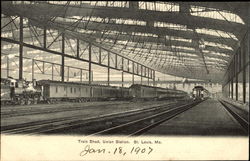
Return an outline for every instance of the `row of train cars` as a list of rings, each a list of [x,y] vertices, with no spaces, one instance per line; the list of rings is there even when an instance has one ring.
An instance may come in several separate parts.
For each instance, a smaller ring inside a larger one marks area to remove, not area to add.
[[[148,100],[171,99],[184,99],[189,97],[188,93],[180,90],[169,89],[136,84],[131,85],[129,88],[125,87],[120,87],[100,85],[90,84],[92,85],[82,83],[74,82],[65,82],[48,80],[44,80],[34,81],[30,82],[25,80],[19,80],[10,77],[6,78],[1,78],[1,105],[21,105],[30,104],[45,103],[49,103],[49,104],[63,101],[82,102],[92,101],[117,100]],[[193,96],[198,97],[194,95],[194,93]]]

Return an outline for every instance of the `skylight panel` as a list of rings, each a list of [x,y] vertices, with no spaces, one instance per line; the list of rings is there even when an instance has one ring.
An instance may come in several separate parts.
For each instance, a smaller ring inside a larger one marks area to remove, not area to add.
[[[48,1],[48,3],[53,4],[61,5],[65,5],[69,2],[67,1]],[[31,1],[25,1],[23,2],[31,3]]]
[[[27,54],[37,54],[42,52],[38,50],[33,50],[31,51],[27,51]]]
[[[169,12],[179,12],[179,5],[175,3],[163,2],[147,2],[139,1],[139,9],[150,10],[156,11]]]
[[[146,21],[135,20],[131,19],[110,19],[113,21],[117,24],[122,24],[133,25],[137,25],[146,26]]]
[[[244,24],[245,24],[241,18],[237,15],[226,11],[222,11],[217,9],[201,7],[199,6],[191,6],[191,15],[195,16],[204,17],[210,18],[223,20],[233,22]]]
[[[1,37],[12,37],[12,32],[1,32]]]
[[[187,56],[198,57],[196,54],[187,53],[183,52],[179,52],[177,53],[183,56]]]
[[[225,60],[217,58],[210,57],[204,56],[206,61],[214,61],[227,62],[227,60]]]
[[[175,40],[179,41],[192,42],[192,39],[187,39],[180,37],[170,36],[172,37],[166,36],[167,39]]]
[[[232,47],[230,47],[226,45],[218,43],[211,42],[205,41],[203,41],[205,45],[207,45],[217,47],[226,49],[231,50],[233,51]]]
[[[133,32],[132,31],[132,35],[143,36],[149,36],[154,37],[158,37],[158,35],[149,33]]]
[[[89,34],[96,33],[96,31],[92,30],[78,29],[77,28],[77,32]]]
[[[177,30],[192,31],[191,29],[188,29],[186,25],[184,25],[169,23],[156,21],[154,23],[154,27],[161,27]]]
[[[230,57],[230,55],[222,53],[215,52],[207,50],[204,50],[201,52],[206,53],[207,53],[220,56],[229,57]]]
[[[203,34],[218,36],[218,37],[231,38],[237,40],[238,40],[235,35],[231,33],[225,32],[218,30],[206,29],[202,28],[198,28],[194,30],[197,32]]]
[[[180,49],[184,49],[194,51],[196,50],[193,48],[181,46],[172,46],[172,48]]]
[[[129,7],[129,3],[126,1],[87,1],[86,3],[93,6],[97,6],[112,7],[124,7],[128,8]]]

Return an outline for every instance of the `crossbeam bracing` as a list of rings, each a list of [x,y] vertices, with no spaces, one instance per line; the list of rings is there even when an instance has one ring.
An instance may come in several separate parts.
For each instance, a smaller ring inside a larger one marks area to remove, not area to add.
[[[27,19],[27,23],[36,28],[57,30],[60,32],[64,32],[70,35],[68,41],[73,51],[74,42],[70,42],[70,37],[82,38],[101,46],[111,51],[114,51],[137,61],[142,61],[156,70],[166,73],[179,75],[185,73],[193,73],[191,72],[203,73],[205,66],[200,61],[204,61],[207,66],[214,73],[209,73],[208,78],[202,76],[194,76],[197,78],[216,79],[216,72],[223,73],[231,58],[239,46],[238,43],[242,38],[246,30],[246,13],[247,7],[238,3],[235,5],[242,9],[241,13],[231,8],[236,8],[233,4],[226,2],[227,7],[223,8],[222,2],[217,6],[208,2],[203,4],[199,2],[180,2],[176,3],[164,2],[135,2],[131,3],[126,1],[117,3],[101,2],[64,2],[66,3],[48,2],[32,2],[18,3],[6,2],[3,8],[3,13],[7,17],[13,17],[20,15]],[[44,35],[34,34],[27,37],[39,44],[38,40]],[[12,28],[1,35],[5,37],[10,37],[12,33],[19,32]],[[190,6],[191,10],[184,9],[180,6]],[[198,56],[202,53],[205,59]],[[165,10],[160,6],[166,6]],[[179,69],[170,68],[174,66]],[[234,18],[227,18],[228,15]]]

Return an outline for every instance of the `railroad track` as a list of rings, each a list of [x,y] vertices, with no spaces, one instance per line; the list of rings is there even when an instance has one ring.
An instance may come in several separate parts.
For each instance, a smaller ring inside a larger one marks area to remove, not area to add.
[[[1,116],[2,118],[6,118],[18,116],[22,116],[34,114],[42,114],[51,113],[62,112],[71,111],[82,110],[85,108],[80,106],[79,106],[77,107],[69,107],[51,108],[41,109],[31,108],[27,107],[22,109],[8,110],[2,111],[1,109]],[[111,104],[106,104],[102,105],[104,108],[110,106],[117,105],[117,103],[113,103]],[[87,107],[94,107],[97,105],[91,105]],[[125,102],[122,104],[128,104],[131,102]]]
[[[131,136],[143,134],[143,133],[172,118],[189,109],[203,101],[198,101],[193,103],[183,105],[156,113],[152,115],[150,115],[146,117],[130,121],[129,121],[126,123],[122,124],[109,128],[99,131],[88,136],[101,135],[121,135],[119,134]]]
[[[236,119],[246,132],[248,132],[249,127],[249,123],[248,116],[247,114],[244,118],[243,115],[238,114],[235,110],[235,108],[236,108],[238,107],[234,107],[236,106],[232,104],[222,100],[219,100],[219,101],[232,116]]]
[[[176,103],[167,103],[169,104],[160,105],[145,109],[133,110],[125,112],[106,114],[108,115],[101,115],[96,117],[86,118],[88,119],[82,118],[86,115],[79,115],[72,117],[67,117],[56,119],[46,120],[42,121],[38,121],[30,123],[26,123],[17,125],[13,125],[9,126],[1,127],[1,131],[2,133],[15,134],[37,134],[49,132],[52,132],[69,128],[77,126],[87,126],[91,124],[99,123],[105,121],[109,123],[109,119],[120,118],[139,114],[140,113],[148,113],[148,112],[163,109],[170,106],[176,105]]]

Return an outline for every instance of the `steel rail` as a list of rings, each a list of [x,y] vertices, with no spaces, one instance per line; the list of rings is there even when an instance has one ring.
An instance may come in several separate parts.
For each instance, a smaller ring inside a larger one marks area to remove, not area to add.
[[[159,121],[156,122],[141,128],[136,130],[136,132],[133,132],[128,135],[128,136],[135,135],[139,134],[161,123],[168,120],[181,113],[193,107],[201,102],[202,101],[197,101],[199,102],[193,102],[189,104],[185,104],[172,109],[169,109],[162,112],[157,113],[153,115],[143,118],[131,121],[120,125],[116,126],[100,131],[97,132],[89,135],[87,136],[92,136],[101,134],[105,134],[105,133],[114,131],[115,133],[118,129],[119,131],[122,127],[124,130],[127,126],[127,128],[131,128],[131,126],[136,125],[145,121],[147,121],[155,118],[164,116],[169,114],[171,115],[166,117],[168,118],[164,118]],[[174,114],[171,114],[172,113]]]
[[[243,128],[245,132],[248,132],[249,128],[249,124],[248,120],[247,120],[236,112],[231,108],[228,106],[233,106],[233,108],[235,108],[234,105],[231,104],[222,100],[219,100],[219,101],[225,108],[233,117]]]
[[[84,121],[86,124],[86,122],[95,121],[112,117],[123,117],[127,115],[134,115],[140,113],[151,111],[153,111],[159,108],[162,108],[176,103],[169,103],[167,104],[155,106],[149,108],[143,109],[130,110],[125,112],[119,112],[107,114],[91,117],[84,119],[78,119],[81,118],[86,115],[79,115],[71,117],[62,118],[47,120],[39,121],[31,123],[27,123],[20,125],[15,125],[17,126],[16,128],[14,124],[14,127],[1,127],[1,132],[4,133],[13,134],[22,133],[26,133],[31,134],[38,133],[55,130],[56,129],[60,129],[68,127],[75,126],[80,124],[84,124],[85,123],[74,124],[69,126],[64,124],[75,122],[73,121]],[[54,125],[60,126],[59,128],[57,127],[44,129],[39,131],[36,129],[43,128],[49,126],[56,126]],[[34,130],[36,131],[31,133],[28,131],[34,131]]]

